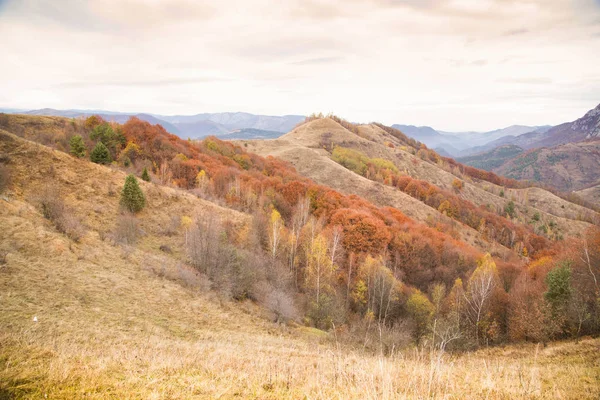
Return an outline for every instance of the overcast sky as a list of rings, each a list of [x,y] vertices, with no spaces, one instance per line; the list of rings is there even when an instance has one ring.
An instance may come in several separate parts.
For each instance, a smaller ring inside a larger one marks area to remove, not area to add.
[[[333,112],[352,121],[428,125],[443,130],[488,130],[515,124],[556,124],[578,118],[600,102],[600,0],[221,0],[217,1],[155,0],[0,0],[0,107],[29,108],[71,108],[171,114],[193,114],[203,112],[240,111],[273,115]]]

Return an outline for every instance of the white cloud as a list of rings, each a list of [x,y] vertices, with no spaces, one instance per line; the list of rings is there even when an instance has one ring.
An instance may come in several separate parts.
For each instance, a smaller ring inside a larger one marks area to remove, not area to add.
[[[183,0],[96,0],[84,2],[73,0],[6,0],[0,3],[0,45],[4,56],[0,68],[0,107],[102,108],[121,111],[142,111],[166,114],[240,110],[268,114],[335,112],[351,120],[428,125],[447,130],[490,129],[512,124],[555,124],[576,118],[600,101],[600,4],[594,0],[426,0],[299,0],[279,2],[264,0],[243,0],[194,2]]]

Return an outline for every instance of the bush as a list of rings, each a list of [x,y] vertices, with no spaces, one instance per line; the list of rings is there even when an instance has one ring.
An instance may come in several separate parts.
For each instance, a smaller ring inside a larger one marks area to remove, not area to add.
[[[98,142],[90,154],[90,158],[92,162],[100,164],[109,164],[112,160],[110,153],[108,149],[102,142]]]
[[[128,214],[124,214],[119,216],[115,228],[114,235],[114,239],[116,243],[127,246],[130,245],[135,245],[142,234],[138,219],[134,215]]]
[[[454,179],[452,183],[453,188],[458,191],[462,190],[464,186],[464,182],[458,179]]]
[[[122,207],[131,212],[134,213],[141,211],[144,208],[146,201],[144,194],[139,186],[138,182],[134,175],[130,174],[126,178],[124,186],[121,193],[121,198],[120,203]]]
[[[70,153],[74,156],[80,158],[81,158],[85,157],[86,153],[86,148],[83,139],[81,135],[76,135],[71,138],[69,143],[70,147]]]
[[[267,295],[265,301],[265,306],[275,314],[275,322],[297,319],[298,313],[293,298],[291,295],[280,289],[272,289]]]
[[[11,182],[11,173],[9,167],[5,165],[0,164],[0,193],[4,192],[9,186]]]
[[[514,201],[513,203],[512,199],[509,203],[506,204],[504,210],[506,214],[507,215],[512,218],[514,218],[516,214]]]
[[[80,221],[66,206],[58,188],[49,184],[40,190],[37,200],[42,210],[44,217],[53,222],[57,230],[73,240],[78,241],[84,236],[85,230]]]

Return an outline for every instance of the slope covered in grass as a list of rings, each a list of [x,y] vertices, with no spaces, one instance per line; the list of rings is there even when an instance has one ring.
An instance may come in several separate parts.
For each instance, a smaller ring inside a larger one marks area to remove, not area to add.
[[[597,398],[599,390],[598,340],[586,339],[576,343],[556,343],[546,347],[526,345],[486,350],[457,356],[408,348],[383,355],[340,344],[345,332],[327,333],[311,329],[271,323],[264,311],[250,302],[235,303],[224,300],[210,290],[206,281],[190,278],[177,250],[184,238],[182,231],[167,239],[160,232],[162,221],[173,213],[211,212],[234,218],[234,222],[244,223],[244,216],[172,189],[144,185],[151,208],[139,217],[146,233],[136,247],[118,246],[101,236],[113,225],[108,218],[118,208],[118,197],[109,195],[109,187],[125,178],[121,172],[79,161],[61,153],[23,143],[12,152],[13,160],[20,160],[10,191],[0,202],[0,249],[3,255],[0,270],[0,398],[95,398],[198,398],[317,399],[340,398]],[[90,230],[76,243],[57,231],[30,199],[52,166],[68,202]],[[175,251],[171,255],[157,249],[166,239]],[[107,214],[99,221],[96,216],[99,211]],[[75,192],[84,192],[80,199]]]

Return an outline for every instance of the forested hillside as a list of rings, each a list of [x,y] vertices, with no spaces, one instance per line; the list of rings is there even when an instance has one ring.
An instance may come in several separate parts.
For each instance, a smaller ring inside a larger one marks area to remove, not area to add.
[[[160,128],[134,118],[122,125],[108,123],[94,116],[84,120],[3,115],[1,128],[84,158],[92,157],[96,162],[149,178],[156,184],[178,187],[200,197],[248,215],[248,223],[235,228],[223,222],[194,215],[173,215],[170,231],[185,230],[186,241],[175,254],[210,280],[215,288],[237,299],[247,298],[269,305],[279,318],[301,318],[308,325],[327,330],[344,324],[368,334],[371,320],[392,333],[407,328],[417,343],[430,330],[432,321],[456,337],[453,345],[470,346],[534,337],[543,340],[598,330],[597,288],[590,278],[596,276],[598,233],[591,225],[579,234],[557,238],[551,231],[532,228],[544,218],[539,211],[528,215],[533,224],[523,224],[511,199],[499,213],[470,202],[463,180],[452,180],[450,189],[438,186],[402,173],[394,163],[334,145],[331,158],[360,175],[398,189],[446,218],[417,221],[403,214],[401,205],[395,208],[376,205],[355,195],[340,193],[299,174],[289,163],[272,157],[259,157],[240,146],[211,138],[198,142],[184,141]],[[486,255],[486,244],[472,246],[458,239],[455,231],[463,226],[476,232],[482,240],[499,245],[504,251]],[[554,274],[578,294],[553,305],[548,295]],[[371,132],[385,131],[426,159],[433,153],[384,126],[372,126]],[[18,153],[19,141],[4,134],[4,154]],[[365,128],[348,125],[358,138],[374,144]],[[583,307],[589,317],[578,320],[576,307]],[[521,309],[522,296],[529,296],[532,307]],[[336,134],[319,139],[327,149]],[[69,234],[69,224],[57,223],[57,227]],[[548,331],[549,321],[560,321]],[[149,211],[145,211],[138,217],[142,222]],[[474,291],[485,283],[484,293]],[[86,234],[71,235],[76,241]],[[26,162],[17,162],[20,169]]]

